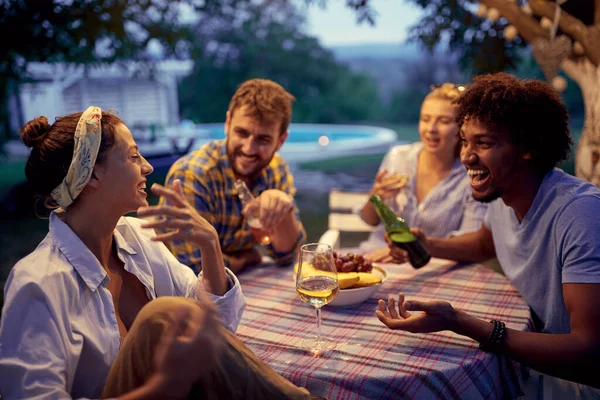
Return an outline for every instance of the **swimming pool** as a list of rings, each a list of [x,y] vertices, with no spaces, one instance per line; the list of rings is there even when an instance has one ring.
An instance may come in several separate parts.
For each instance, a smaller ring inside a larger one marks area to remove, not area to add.
[[[364,154],[384,153],[394,144],[398,142],[396,132],[390,129],[373,126],[325,124],[308,124],[292,123],[289,128],[290,134],[279,152],[287,163],[291,164]],[[176,159],[190,151],[194,151],[209,141],[225,138],[223,122],[210,124],[182,124],[178,126],[168,128],[150,140],[148,131],[144,132],[133,132],[142,154],[148,159],[155,168],[168,168]],[[29,150],[20,141],[14,140],[6,143],[3,150],[13,156],[27,157]]]
[[[278,153],[290,164],[363,154],[384,153],[397,141],[397,133],[390,129],[375,126],[324,124],[308,124],[292,123],[289,128],[290,133],[285,143]],[[165,156],[169,151],[180,154],[187,148],[191,151],[212,140],[225,138],[223,123],[209,124],[185,125],[177,129],[171,128],[166,134],[168,140],[159,138],[153,143],[140,143],[141,152],[152,160],[152,165],[170,161],[158,159]]]
[[[345,125],[321,124],[306,124],[292,123],[289,128],[290,134],[285,144],[294,143],[318,143],[320,138],[324,136],[328,138],[329,142],[338,142],[348,140],[369,140],[382,134],[386,135],[392,133],[395,140],[396,134],[394,131],[384,128],[369,126]],[[211,140],[225,138],[223,123],[218,124],[199,124],[194,127],[196,134],[194,136]],[[183,130],[187,130],[184,126]],[[189,136],[188,132],[185,136]]]

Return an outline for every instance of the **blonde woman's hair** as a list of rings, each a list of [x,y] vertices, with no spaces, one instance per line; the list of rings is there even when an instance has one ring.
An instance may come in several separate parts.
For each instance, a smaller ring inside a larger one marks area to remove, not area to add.
[[[464,85],[458,85],[451,83],[444,83],[441,85],[432,85],[431,87],[432,91],[426,96],[424,100],[426,100],[434,98],[446,100],[452,102],[457,101],[466,88]]]

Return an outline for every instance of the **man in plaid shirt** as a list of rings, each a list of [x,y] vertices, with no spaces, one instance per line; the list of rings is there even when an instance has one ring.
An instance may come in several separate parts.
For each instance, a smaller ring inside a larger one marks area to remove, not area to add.
[[[269,233],[270,243],[264,246],[264,251],[280,265],[292,263],[297,250],[307,237],[299,217],[299,213],[294,201],[295,189],[292,176],[284,160],[276,153],[284,143],[289,133],[288,128],[291,118],[293,96],[272,80],[252,79],[241,84],[231,100],[226,116],[225,129],[226,139],[209,142],[196,151],[182,157],[172,165],[166,179],[166,186],[171,187],[176,178],[181,181],[186,198],[217,231],[226,266],[236,273],[246,266],[260,263],[262,256],[258,245],[242,212],[242,205],[238,197],[234,181],[242,179],[255,196],[249,208],[260,209],[260,221],[264,230]],[[201,269],[201,251],[190,243],[174,241],[170,245],[171,250],[181,262],[191,267],[197,274]],[[168,200],[161,198],[159,204],[168,204]]]

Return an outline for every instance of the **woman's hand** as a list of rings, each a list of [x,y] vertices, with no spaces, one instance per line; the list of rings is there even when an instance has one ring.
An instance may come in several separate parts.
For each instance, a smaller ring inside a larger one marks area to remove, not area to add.
[[[377,174],[369,197],[376,194],[383,199],[386,199],[397,195],[405,186],[408,180],[408,175],[393,173],[389,173],[385,170],[380,170]]]
[[[172,190],[159,184],[152,184],[151,191],[158,196],[164,196],[172,205],[165,205],[142,207],[138,210],[138,217],[158,217],[157,220],[141,225],[145,228],[162,229],[170,230],[168,233],[158,234],[152,240],[165,242],[174,240],[190,242],[196,244],[202,252],[202,280],[207,291],[221,297],[227,290],[227,280],[223,258],[221,251],[218,235],[214,227],[191,206],[185,197],[181,181],[177,179],[173,183]]]
[[[169,233],[159,234],[151,239],[153,240],[166,242],[175,240],[192,242],[201,247],[208,245],[214,245],[218,240],[218,235],[214,227],[195,210],[188,202],[183,192],[181,181],[177,179],[173,183],[172,189],[167,188],[159,184],[153,184],[151,188],[152,192],[158,196],[164,196],[172,205],[162,205],[143,207],[139,208],[137,212],[139,217],[157,217],[156,220],[144,224],[143,228],[164,229],[169,230]]]
[[[414,333],[426,333],[447,330],[457,331],[458,326],[457,313],[450,303],[443,301],[431,301],[425,302],[415,300],[405,301],[403,293],[399,293],[397,308],[395,299],[391,295],[388,299],[387,308],[385,301],[380,299],[378,303],[378,308],[375,313],[379,320],[389,328],[395,330],[402,330]],[[413,312],[418,310],[418,314]]]

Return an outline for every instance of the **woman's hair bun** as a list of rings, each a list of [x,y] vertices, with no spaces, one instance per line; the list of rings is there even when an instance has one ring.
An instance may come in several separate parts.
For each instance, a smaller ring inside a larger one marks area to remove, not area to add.
[[[51,126],[48,122],[48,120],[45,116],[41,116],[26,123],[21,129],[20,136],[24,144],[28,147],[35,147],[38,143],[42,142],[45,136],[50,130]]]

